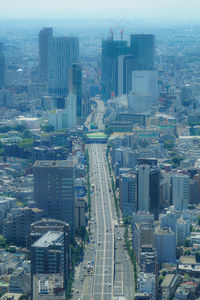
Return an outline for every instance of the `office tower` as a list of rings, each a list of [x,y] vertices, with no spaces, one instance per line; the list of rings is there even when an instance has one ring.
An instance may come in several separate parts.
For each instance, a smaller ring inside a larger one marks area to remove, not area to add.
[[[11,220],[4,220],[3,230],[3,234],[6,239],[7,239],[8,243],[13,243],[18,246],[25,247],[27,247],[28,238],[30,233],[30,229],[31,223],[35,222],[35,221],[39,220],[45,216],[45,214],[43,210],[36,208],[32,208],[24,207],[26,208],[21,208],[19,209],[17,214],[14,214]]]
[[[151,167],[149,181],[149,191],[150,205],[149,209],[150,213],[154,214],[155,221],[156,219],[157,221],[159,217],[160,205],[160,171],[159,167]]]
[[[34,181],[34,200],[36,203],[37,207],[42,208],[46,213],[49,218],[57,219],[66,222],[70,225],[70,234],[73,238],[74,232],[74,226],[75,204],[74,181],[74,168],[73,163],[65,160],[61,161],[37,161],[34,165],[33,169]]]
[[[158,218],[160,207],[160,170],[159,168],[155,166],[145,165],[139,165],[136,170],[137,174],[138,186],[138,211],[149,211],[149,212],[154,214],[155,219],[157,220]]]
[[[132,223],[133,243],[133,249],[135,257],[139,265],[140,261],[140,258],[142,246],[148,245],[152,245],[150,246],[154,247],[154,239],[155,241],[154,234],[154,226],[152,222],[134,223],[136,222]]]
[[[60,109],[60,110],[49,111],[48,114],[48,124],[53,126],[55,130],[56,131],[68,128],[68,112],[69,111]]]
[[[5,58],[3,50],[3,43],[0,42],[0,89],[2,89],[2,88],[5,84]]]
[[[48,42],[51,37],[52,39],[53,32],[52,28],[43,28],[39,33],[39,75],[40,81],[45,82],[47,82],[48,78]]]
[[[69,254],[69,246],[70,248],[69,239],[69,225],[65,222],[59,220],[53,219],[48,219],[44,218],[31,224],[30,243],[32,244],[43,235],[47,232],[50,231],[57,231],[64,232],[64,236],[66,249]]]
[[[135,70],[152,70],[154,69],[155,51],[155,36],[150,34],[132,34],[130,40],[130,52],[135,58]]]
[[[158,96],[158,88],[157,84],[158,78],[158,72],[155,70],[137,70],[132,72],[132,91],[139,95],[148,95],[152,97],[152,100],[156,101]]]
[[[156,247],[157,251],[158,262],[160,267],[161,267],[162,263],[174,263],[176,259],[176,240],[175,233],[169,228],[157,228],[155,234]]]
[[[128,55],[121,55],[119,56],[118,57],[118,96],[122,96],[124,94],[128,94],[131,90],[132,92],[132,71],[133,73],[135,63],[134,56]]]
[[[68,272],[67,265],[65,241],[64,237],[64,233],[59,231],[48,231],[34,243],[31,247],[31,272],[32,284],[33,282],[33,276],[36,274],[53,274],[58,273],[63,275],[64,279],[65,289],[67,284]]]
[[[135,174],[122,174],[120,177],[119,185],[120,205],[123,217],[128,216],[130,216],[137,211],[137,179]]]
[[[138,179],[138,211],[149,211],[149,179],[150,167],[146,165],[142,165],[137,168]]]
[[[68,83],[69,95],[71,94],[75,95],[76,103],[76,115],[77,117],[81,117],[82,115],[82,70],[80,65],[78,64],[73,64],[70,68],[69,66],[68,77]]]
[[[79,43],[78,38],[74,37],[54,37],[48,40],[48,89],[50,95],[67,96],[68,94],[68,71],[69,67],[75,63],[79,63]]]
[[[161,216],[159,216],[160,222],[160,227],[164,228],[165,227],[171,228],[175,233],[176,229],[176,221],[178,217],[177,210],[174,208],[176,207],[170,206],[169,209],[165,210],[165,212],[159,215]]]
[[[69,93],[67,97],[67,104],[66,104],[68,116],[68,123],[67,127],[71,128],[75,128],[77,124],[77,100],[76,102],[77,98],[76,95],[73,93]]]
[[[176,245],[179,246],[184,246],[185,241],[186,239],[190,234],[190,221],[188,218],[186,221],[182,215],[177,221],[176,224]]]
[[[190,197],[190,177],[187,175],[179,173],[172,175],[172,196],[173,206],[174,206],[179,210],[187,209]]]
[[[70,244],[69,229],[69,225],[66,223],[62,221],[53,219],[47,219],[45,218],[35,222],[31,225],[31,231],[29,239],[30,245],[31,245],[39,239],[45,234],[49,231],[58,232],[62,232],[64,235],[64,237],[65,256],[66,274],[68,274],[69,267],[70,261]]]
[[[129,54],[129,48],[127,45],[127,41],[115,41],[111,38],[112,39],[104,40],[102,42],[102,70],[101,74],[102,78],[101,77],[102,83],[101,91],[102,93],[102,97],[105,101],[111,98],[111,96],[118,96],[118,56],[121,55]]]
[[[140,260],[140,270],[146,273],[152,273],[156,275],[157,278],[158,274],[158,270],[157,255],[156,249],[154,248],[150,245],[145,245],[141,247]]]
[[[119,167],[126,167],[126,162],[127,148],[124,147],[116,148],[113,147],[112,156],[112,164],[114,168],[114,164],[118,163],[119,165]]]
[[[126,167],[128,168],[132,168],[134,171],[137,164],[138,159],[138,155],[137,151],[133,150],[127,150],[127,163]]]
[[[10,91],[2,88],[0,91],[0,107],[8,107],[12,105],[13,103],[13,93]],[[1,57],[0,59],[1,61]]]
[[[133,223],[153,223],[154,221],[154,215],[149,213],[149,212],[142,211],[138,211],[138,212],[133,214],[132,224]]]
[[[62,96],[42,96],[41,99],[41,107],[44,109],[52,110],[61,109],[65,109],[66,105],[66,97]]]
[[[157,85],[158,79],[158,75],[157,71],[153,70],[152,71],[146,70],[142,70],[138,71],[138,70],[132,72],[132,91],[128,96],[128,105],[129,109],[135,112],[140,113],[138,112],[143,113],[151,109],[152,105],[156,103],[157,103],[158,95],[158,89]]]

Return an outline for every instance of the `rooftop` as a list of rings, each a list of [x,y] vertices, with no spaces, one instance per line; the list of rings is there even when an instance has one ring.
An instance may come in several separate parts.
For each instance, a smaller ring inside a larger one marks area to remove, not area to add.
[[[177,274],[167,274],[164,279],[162,283],[161,282],[161,287],[165,287],[168,288],[171,284],[172,286],[178,277]]]
[[[34,296],[33,299],[53,300],[57,299],[62,300],[66,299],[65,298],[65,294],[64,287],[63,276],[58,274],[38,274],[34,276],[33,282],[34,286],[33,292]]]
[[[58,231],[49,231],[45,234],[32,245],[32,247],[42,247],[46,248],[53,244],[56,245],[60,245],[60,241],[59,243],[58,241],[60,237],[62,233],[63,234],[62,232]]]
[[[73,163],[71,161],[65,160],[57,160],[59,161],[51,160],[40,160],[35,162],[34,167],[52,167],[53,168],[57,167],[62,168],[69,167],[73,167]]]

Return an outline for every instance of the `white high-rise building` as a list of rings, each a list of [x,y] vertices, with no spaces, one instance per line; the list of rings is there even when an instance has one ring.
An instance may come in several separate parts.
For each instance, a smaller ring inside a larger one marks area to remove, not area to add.
[[[137,112],[145,112],[151,109],[152,105],[156,103],[158,98],[158,87],[157,83],[158,79],[158,72],[155,70],[138,70],[132,72],[132,91],[128,96],[128,106],[130,110]]]
[[[154,101],[156,101],[158,96],[158,87],[157,83],[158,79],[158,72],[155,70],[138,70],[132,72],[132,91],[136,93],[137,94],[143,95],[147,95],[151,96]]]
[[[55,110],[57,111],[52,111],[48,113],[48,123],[53,126],[55,130],[60,130],[68,128],[68,112],[65,110]]]
[[[190,232],[190,221],[189,219],[185,220],[182,215],[178,221],[177,219],[176,226],[176,245],[179,246],[183,246],[186,238],[189,236]]]
[[[71,65],[79,62],[79,43],[78,38],[74,37],[53,37],[48,40],[48,86],[49,94],[51,95],[68,96],[68,70]]]
[[[177,173],[172,176],[172,194],[173,206],[177,208],[179,210],[187,209],[190,197],[190,177],[187,175],[179,173]]]

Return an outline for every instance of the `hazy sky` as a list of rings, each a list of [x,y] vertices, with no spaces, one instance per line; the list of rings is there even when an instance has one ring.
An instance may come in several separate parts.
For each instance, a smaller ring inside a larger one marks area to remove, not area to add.
[[[51,17],[60,18],[101,18],[116,17],[161,18],[166,18],[173,19],[173,18],[190,20],[195,19],[199,19],[200,4],[200,0],[124,0],[49,0],[0,0],[0,17],[7,18],[53,18]]]

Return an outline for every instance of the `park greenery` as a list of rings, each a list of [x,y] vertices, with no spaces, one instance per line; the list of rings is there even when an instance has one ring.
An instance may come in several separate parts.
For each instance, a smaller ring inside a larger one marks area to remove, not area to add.
[[[128,226],[129,225],[125,226],[124,239],[125,248],[126,248],[132,264],[133,265],[134,273],[135,289],[136,292],[137,290],[137,265],[133,249],[132,250],[132,245],[130,239],[129,241],[128,230]]]

